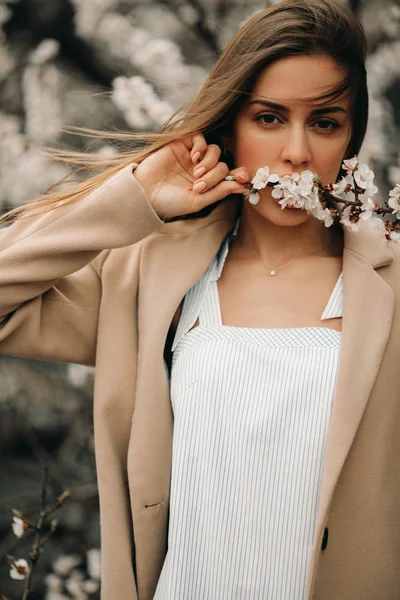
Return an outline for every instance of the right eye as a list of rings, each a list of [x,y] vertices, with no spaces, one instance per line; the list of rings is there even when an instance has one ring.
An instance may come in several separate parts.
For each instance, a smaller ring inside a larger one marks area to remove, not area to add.
[[[260,113],[254,117],[254,120],[262,123],[268,125],[274,125],[282,122],[279,117],[271,113]]]

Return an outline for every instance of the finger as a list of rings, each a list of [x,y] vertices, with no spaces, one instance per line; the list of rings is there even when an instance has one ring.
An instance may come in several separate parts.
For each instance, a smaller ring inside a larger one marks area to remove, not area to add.
[[[191,141],[192,145],[190,153],[191,159],[194,164],[198,163],[204,156],[207,150],[207,143],[203,135],[204,134],[199,133],[192,136],[192,140]]]
[[[221,155],[221,149],[215,144],[210,144],[207,148],[204,156],[200,162],[196,166],[193,173],[196,178],[201,178],[218,164],[219,159]]]
[[[246,187],[242,186],[236,182],[222,180],[219,184],[203,192],[197,192],[193,189],[194,195],[192,202],[196,208],[193,210],[199,210],[232,194],[245,194],[249,191]]]
[[[203,193],[207,190],[219,184],[226,177],[229,172],[228,166],[223,162],[218,162],[216,166],[207,172],[200,180],[195,182],[193,186],[193,190],[197,192]],[[236,186],[234,187],[239,187],[238,183],[235,182]]]
[[[229,171],[228,177],[234,177],[233,181],[236,180],[239,184],[248,183],[250,182],[250,175],[248,171],[245,167],[239,167],[237,168]]]

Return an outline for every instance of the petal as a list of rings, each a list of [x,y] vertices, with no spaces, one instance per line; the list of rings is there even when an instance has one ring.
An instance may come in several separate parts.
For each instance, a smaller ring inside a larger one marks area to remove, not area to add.
[[[279,188],[274,188],[271,194],[273,198],[279,199],[283,197],[283,190]]]
[[[20,573],[13,567],[12,568],[10,571],[10,577],[15,580],[24,580],[26,576],[25,575]]]
[[[279,181],[279,175],[275,174],[270,174],[272,175],[269,175],[268,181],[272,183],[278,183]]]
[[[260,197],[258,193],[253,193],[249,195],[248,199],[251,204],[254,205],[258,204]]]

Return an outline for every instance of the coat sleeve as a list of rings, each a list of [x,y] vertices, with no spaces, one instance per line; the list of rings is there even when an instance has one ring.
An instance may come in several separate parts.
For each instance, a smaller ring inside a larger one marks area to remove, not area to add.
[[[149,203],[143,190],[131,173],[135,165],[128,165],[94,191],[76,201],[32,217],[20,219],[10,226],[0,230],[0,353],[38,359],[94,365],[98,318],[101,295],[101,268],[108,250],[134,244],[158,229],[163,224]]]

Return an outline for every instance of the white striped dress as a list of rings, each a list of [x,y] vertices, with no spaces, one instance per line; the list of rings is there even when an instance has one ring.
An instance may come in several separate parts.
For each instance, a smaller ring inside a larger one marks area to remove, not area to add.
[[[300,600],[304,599],[308,562],[313,542],[325,445],[336,379],[341,337],[340,332],[324,327],[281,329],[242,328],[222,325],[217,284],[228,252],[231,238],[238,231],[238,221],[234,230],[224,241],[219,252],[201,279],[185,296],[180,320],[172,347],[171,398],[174,415],[174,429],[168,541],[168,550],[154,600]],[[342,316],[342,275],[340,275],[321,319]],[[199,316],[199,326],[192,328]]]

